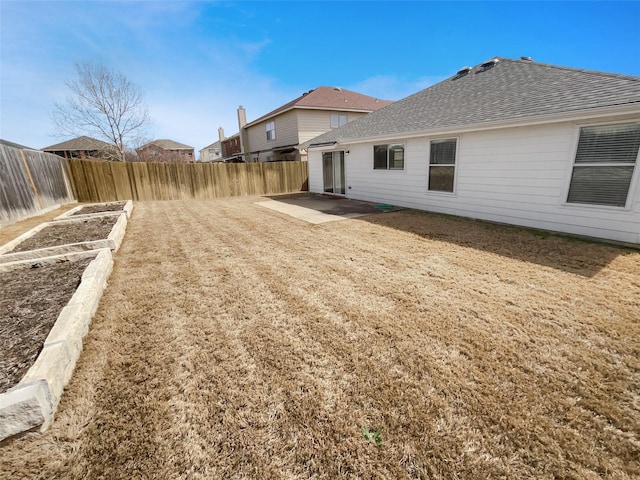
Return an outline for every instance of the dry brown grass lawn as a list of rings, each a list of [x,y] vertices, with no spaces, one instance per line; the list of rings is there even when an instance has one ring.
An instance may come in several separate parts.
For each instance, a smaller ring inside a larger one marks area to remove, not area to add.
[[[253,204],[254,199],[137,203],[105,294],[93,322],[76,372],[62,399],[55,424],[44,435],[28,435],[1,448],[0,475],[4,478],[208,479],[381,478],[523,478],[627,479],[640,477],[640,252],[412,211],[403,211],[314,226]],[[382,428],[383,445],[378,447],[361,436],[362,427]]]

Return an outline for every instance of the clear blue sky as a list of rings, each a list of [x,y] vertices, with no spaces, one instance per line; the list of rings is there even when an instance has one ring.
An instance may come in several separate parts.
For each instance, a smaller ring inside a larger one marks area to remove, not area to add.
[[[1,32],[0,137],[38,149],[65,140],[55,136],[51,116],[54,101],[63,102],[67,94],[66,80],[74,78],[74,62],[95,61],[122,72],[143,90],[154,122],[151,131],[153,138],[169,138],[200,149],[216,140],[219,125],[230,135],[237,132],[236,108],[243,104],[250,121],[320,85],[339,86],[383,99],[397,100],[452,75],[463,66],[474,66],[494,56],[517,58],[524,55],[545,63],[640,76],[640,2],[339,2],[188,2],[14,1],[0,0]]]

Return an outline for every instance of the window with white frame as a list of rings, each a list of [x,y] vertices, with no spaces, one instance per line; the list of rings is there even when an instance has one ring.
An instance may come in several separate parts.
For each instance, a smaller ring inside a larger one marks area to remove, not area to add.
[[[275,140],[276,138],[275,125],[275,121],[271,121],[266,123],[266,136],[267,140]]]
[[[637,162],[640,143],[640,122],[632,123],[592,126],[582,127],[581,129],[573,167],[567,202],[572,203],[625,207],[635,166]]]
[[[405,147],[401,144],[387,144],[385,145],[374,145],[374,169],[395,170],[404,170],[404,153]]]
[[[445,139],[443,140],[434,140],[430,142],[430,156],[428,170],[428,191],[454,192],[455,171],[457,139]]]
[[[331,114],[331,128],[338,128],[342,126],[347,124],[347,115],[345,114]]]

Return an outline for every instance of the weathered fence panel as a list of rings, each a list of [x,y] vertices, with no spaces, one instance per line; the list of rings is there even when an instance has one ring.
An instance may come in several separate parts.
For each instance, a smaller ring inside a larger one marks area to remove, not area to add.
[[[133,199],[138,200],[208,199],[231,196],[258,195],[304,191],[308,189],[308,175],[307,162],[285,162],[234,164],[210,163],[147,163],[139,162],[127,163],[84,160],[67,160],[76,198],[81,202],[100,202]]]
[[[6,145],[0,145],[0,226],[12,223],[57,205],[69,203],[75,200],[71,183],[67,174],[65,160],[55,155],[39,151],[26,149],[20,149]]]

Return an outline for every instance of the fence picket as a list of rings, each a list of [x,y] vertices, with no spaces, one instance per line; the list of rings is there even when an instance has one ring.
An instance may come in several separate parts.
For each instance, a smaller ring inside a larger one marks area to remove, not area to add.
[[[122,163],[72,159],[67,159],[71,180],[79,202],[100,202],[132,199],[139,200],[207,199],[231,196],[256,195],[299,192],[307,189],[308,179],[307,162],[287,162],[232,164],[197,163],[193,164],[163,163]]]

